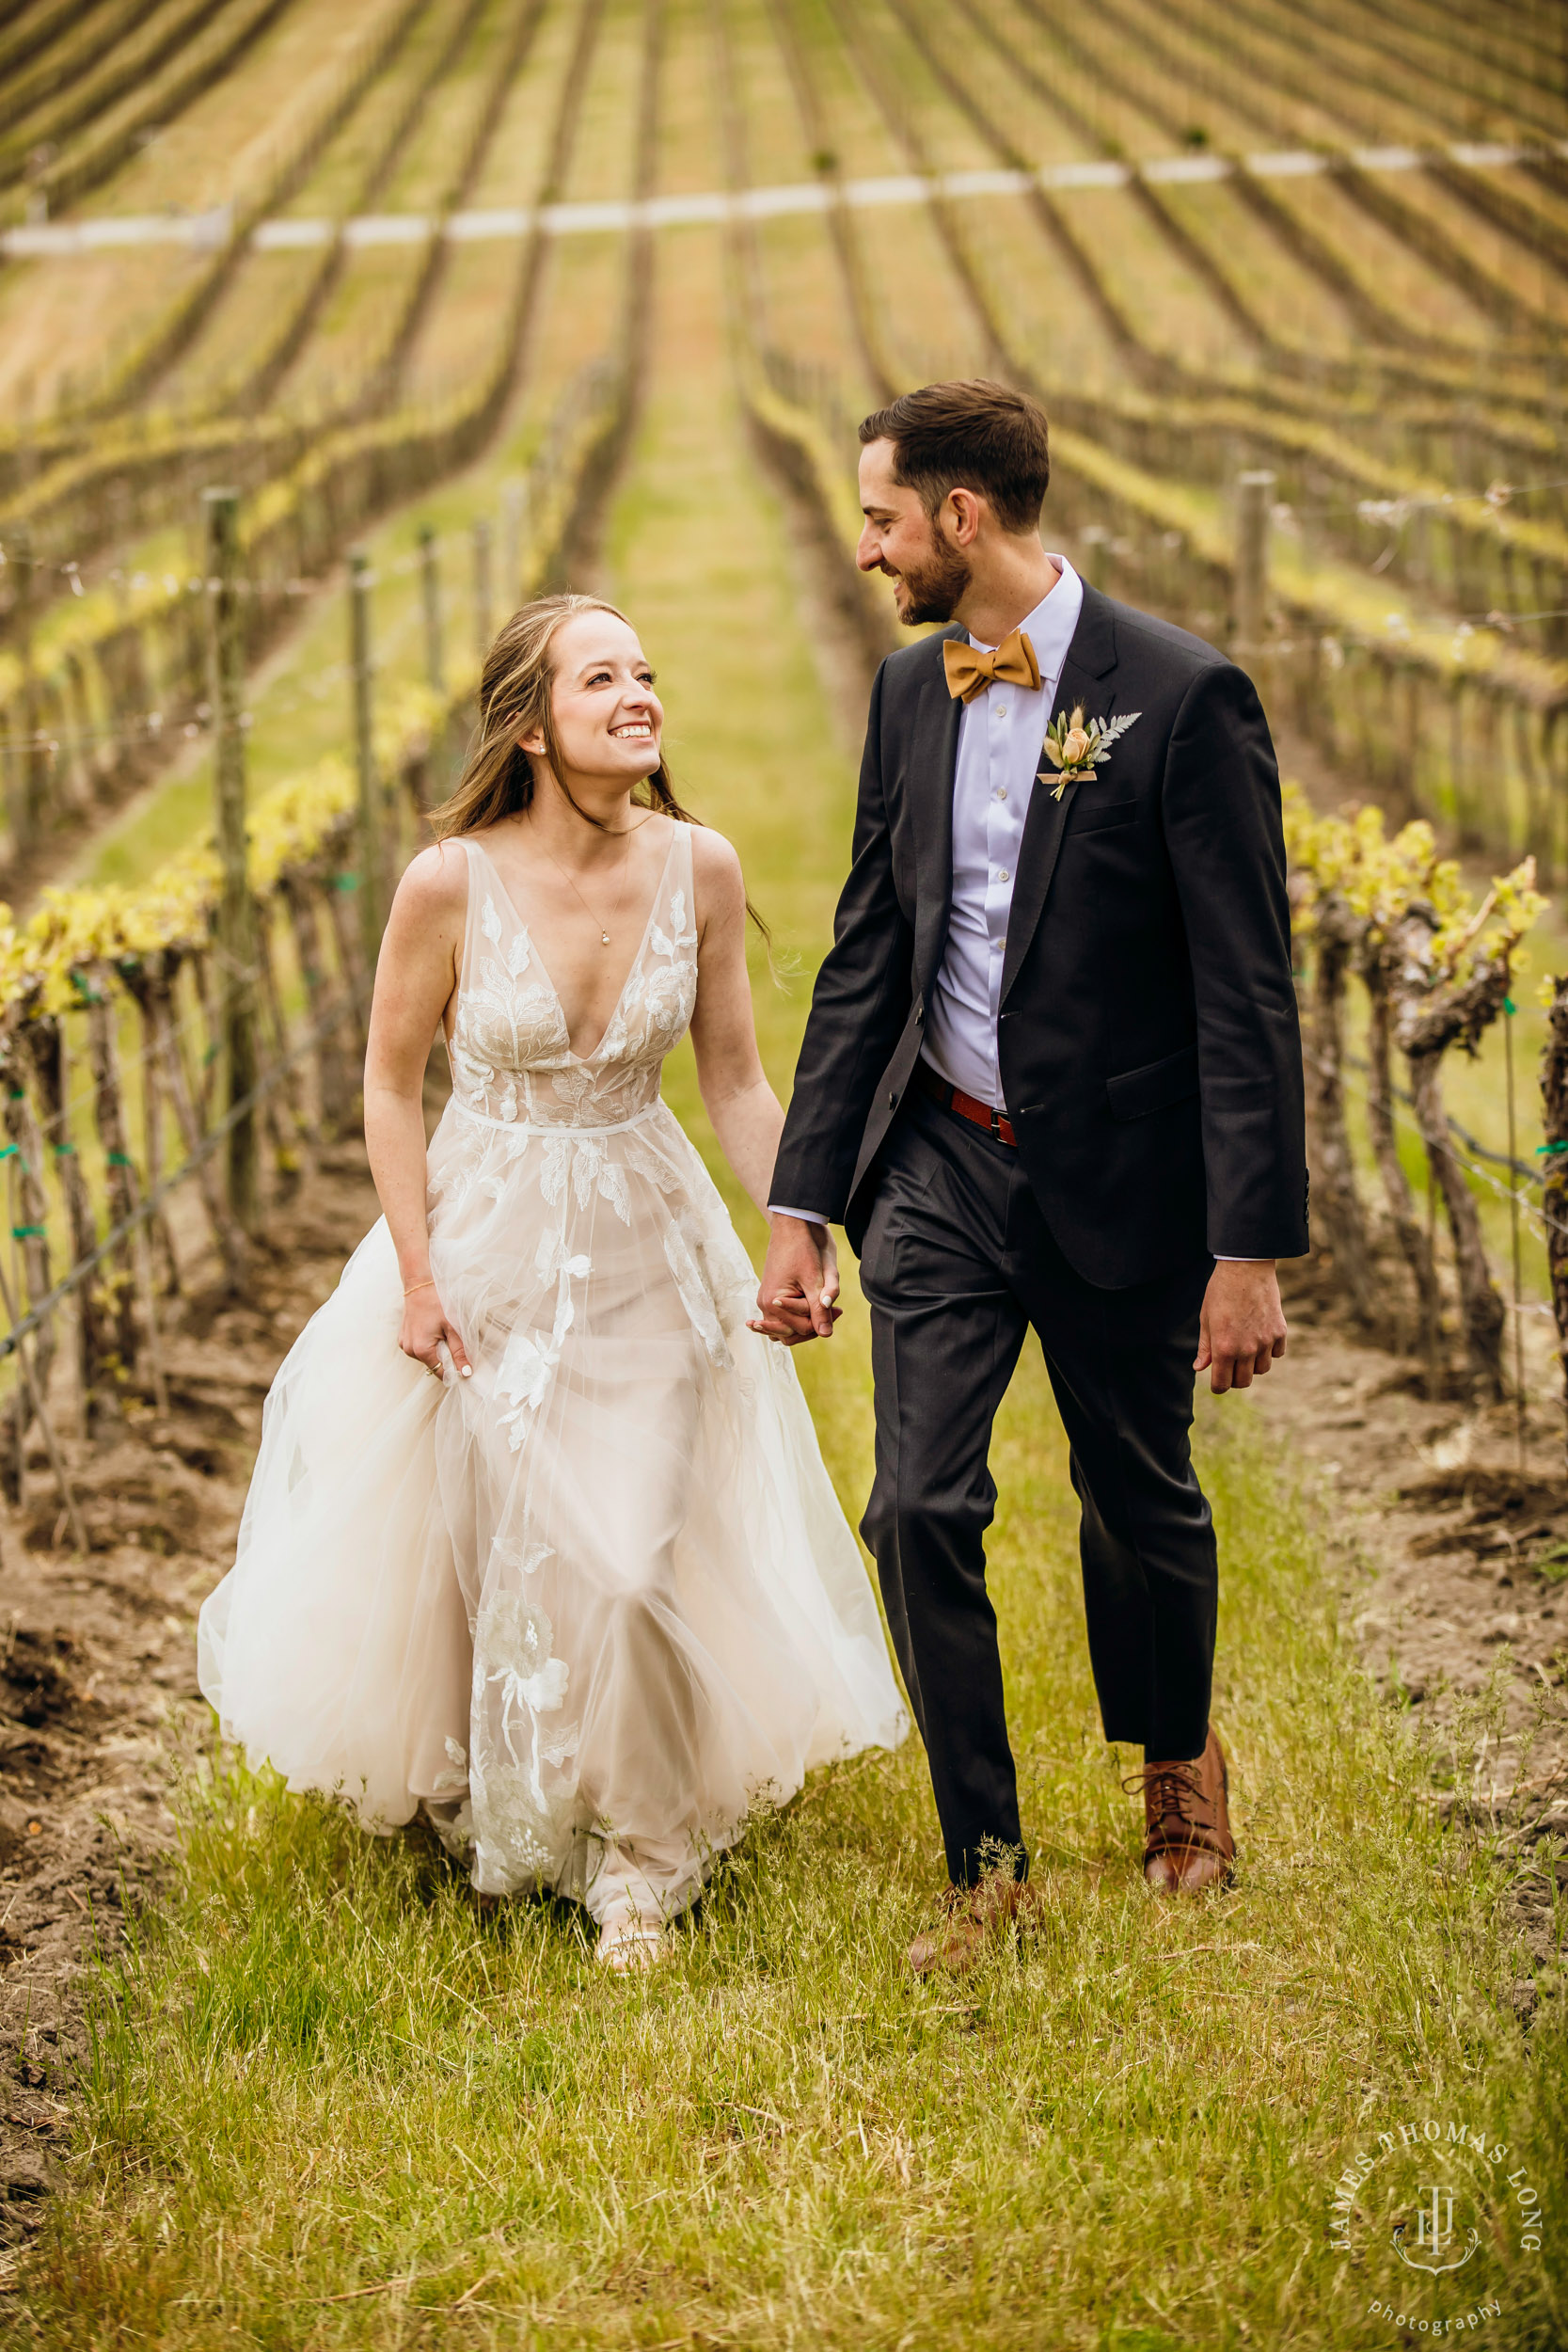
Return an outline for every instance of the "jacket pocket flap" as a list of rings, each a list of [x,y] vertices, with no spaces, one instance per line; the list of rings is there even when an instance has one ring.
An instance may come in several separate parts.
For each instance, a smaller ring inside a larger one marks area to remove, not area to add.
[[[1135,1120],[1196,1095],[1198,1089],[1197,1047],[1194,1043],[1150,1064],[1108,1078],[1105,1089],[1113,1116],[1119,1120]]]
[[[1081,796],[1073,811],[1073,818],[1067,838],[1075,838],[1085,834],[1126,824],[1136,819],[1144,804],[1136,798],[1117,802],[1091,803],[1086,811]]]

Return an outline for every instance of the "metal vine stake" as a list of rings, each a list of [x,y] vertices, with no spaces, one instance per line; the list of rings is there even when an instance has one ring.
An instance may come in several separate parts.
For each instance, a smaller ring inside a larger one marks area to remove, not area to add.
[[[1521,1230],[1519,1211],[1513,1040],[1514,1004],[1505,996],[1503,1009],[1509,1170],[1509,1200],[1512,1255],[1517,1465],[1521,1479],[1525,1473],[1527,1443],[1527,1413],[1524,1375]]]

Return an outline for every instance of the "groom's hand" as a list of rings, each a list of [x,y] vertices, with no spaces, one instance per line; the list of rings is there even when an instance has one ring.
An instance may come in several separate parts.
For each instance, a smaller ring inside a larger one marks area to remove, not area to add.
[[[1287,1341],[1287,1326],[1281,1303],[1274,1260],[1216,1262],[1201,1305],[1199,1345],[1194,1371],[1211,1370],[1211,1390],[1217,1394],[1249,1386],[1254,1375],[1267,1374],[1274,1359],[1284,1356]]]
[[[829,1337],[842,1311],[836,1304],[840,1285],[832,1229],[807,1220],[775,1213],[771,1219],[769,1242],[758,1292],[758,1315],[747,1327],[788,1346],[815,1337]]]

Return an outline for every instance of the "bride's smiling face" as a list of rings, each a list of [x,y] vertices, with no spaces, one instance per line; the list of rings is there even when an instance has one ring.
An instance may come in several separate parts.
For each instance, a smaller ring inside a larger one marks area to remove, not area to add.
[[[571,775],[631,787],[652,772],[658,761],[664,711],[654,690],[654,674],[630,626],[611,612],[594,611],[571,616],[557,631],[552,647],[551,720],[562,765]],[[542,737],[524,738],[521,748],[537,755],[546,751]]]

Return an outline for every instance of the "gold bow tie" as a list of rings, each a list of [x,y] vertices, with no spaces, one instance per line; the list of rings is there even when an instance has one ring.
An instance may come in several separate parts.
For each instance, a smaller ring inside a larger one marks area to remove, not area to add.
[[[1029,636],[1016,628],[991,652],[985,652],[964,641],[944,640],[942,649],[946,681],[950,695],[966,703],[993,681],[1038,691],[1041,682],[1039,668]]]

